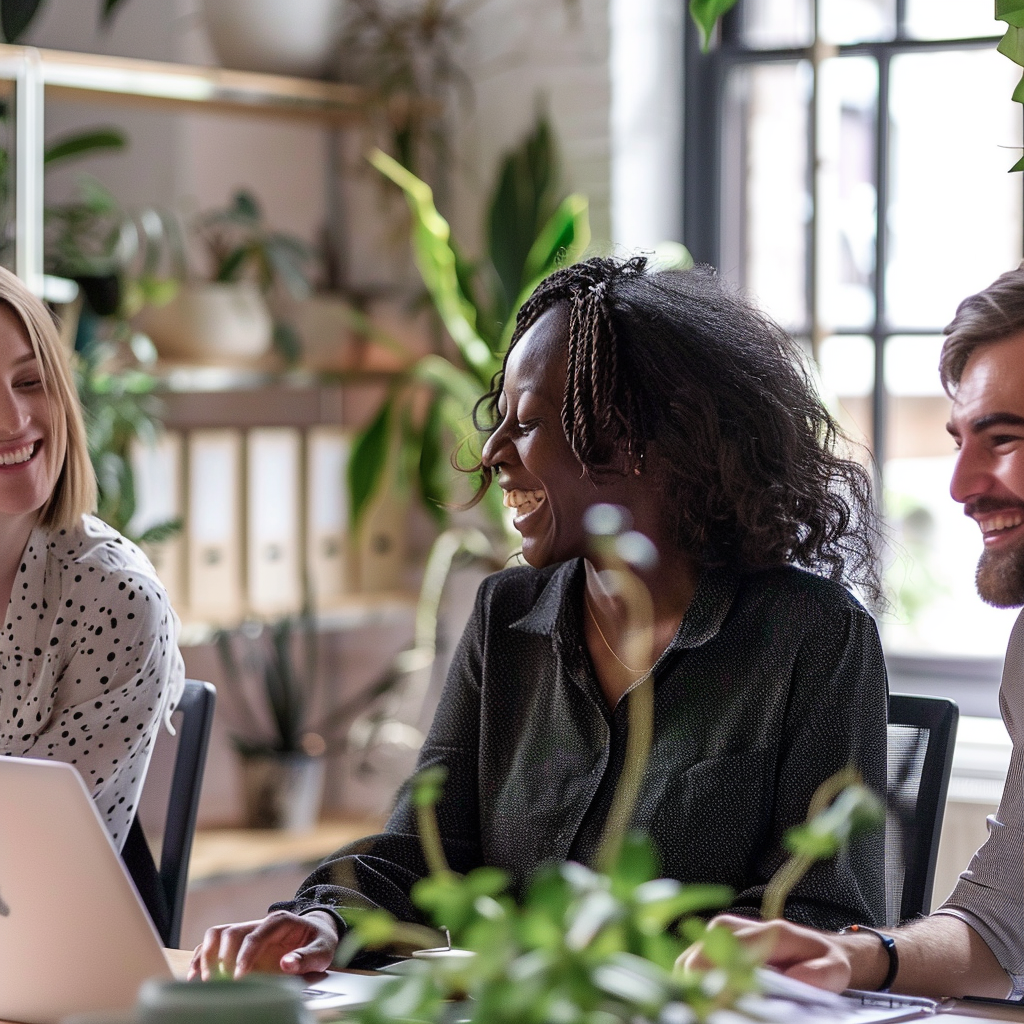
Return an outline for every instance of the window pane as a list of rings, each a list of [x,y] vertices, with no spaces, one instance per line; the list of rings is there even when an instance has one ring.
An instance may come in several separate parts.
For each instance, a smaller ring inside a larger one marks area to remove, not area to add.
[[[892,39],[895,35],[895,0],[820,0],[820,33],[823,41],[834,44],[841,44]]]
[[[990,2],[962,0],[907,0],[905,20],[905,31],[911,38],[932,39],[951,39],[1002,35],[1006,28],[1005,23],[994,20],[994,5]]]
[[[806,333],[807,313],[806,279],[807,239],[810,206],[807,163],[808,141],[808,106],[811,80],[808,62],[796,62],[737,69],[727,83],[723,143],[722,274],[753,293],[765,310],[784,326],[796,333]]]
[[[893,58],[891,76],[891,187],[889,212],[889,263],[886,276],[888,320],[895,325],[940,327],[950,320],[960,299],[982,288],[1021,259],[1021,176],[1006,174],[1021,152],[1020,110],[1009,100],[1020,71],[992,50],[904,55]]]
[[[813,9],[812,0],[746,0],[743,6],[743,38],[746,45],[755,48],[777,48],[809,46],[813,41]]]
[[[984,605],[973,590],[974,568],[983,548],[977,526],[963,515],[962,507],[951,499],[948,489],[955,459],[953,442],[945,429],[951,403],[940,387],[937,368],[942,336],[893,336],[885,348],[885,377],[889,395],[885,503],[893,540],[886,576],[895,608],[882,622],[886,650],[933,655],[1001,656],[1017,610],[1001,611]]]
[[[869,446],[871,435],[871,396],[874,385],[874,347],[871,338],[860,336],[834,336],[825,339],[820,346],[818,360],[822,398],[846,434],[859,445]]]
[[[873,58],[855,57],[827,60],[820,65],[818,133],[818,214],[817,218],[819,319],[829,327],[867,328],[873,322],[875,309],[873,285],[875,253],[876,191],[874,183],[875,145],[875,124],[877,105],[877,66]]]
[[[928,336],[894,336],[887,339],[885,351],[885,377],[887,393],[896,397],[942,397],[945,411],[940,425],[939,438],[943,445],[941,454],[948,454],[948,438],[944,429],[949,404],[939,378],[938,367],[944,335]]]

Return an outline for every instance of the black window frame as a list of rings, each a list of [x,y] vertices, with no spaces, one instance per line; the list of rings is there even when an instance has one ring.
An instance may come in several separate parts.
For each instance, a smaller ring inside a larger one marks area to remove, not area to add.
[[[682,197],[684,240],[696,261],[720,267],[722,230],[722,184],[725,101],[725,84],[731,70],[739,66],[805,60],[814,63],[814,44],[802,47],[754,48],[743,43],[744,0],[722,19],[710,53],[701,53],[698,31],[690,19],[685,19],[684,60],[684,133]],[[889,83],[892,58],[905,54],[995,48],[1000,36],[921,40],[906,36],[906,0],[896,0],[896,30],[891,40],[829,46],[829,56],[868,56],[875,60],[878,71],[878,111],[875,120],[874,184],[876,189],[874,298],[875,312],[868,328],[835,328],[833,335],[869,336],[874,346],[874,381],[871,404],[871,443],[877,474],[881,475],[885,463],[888,398],[884,373],[886,344],[891,336],[934,336],[942,333],[943,324],[921,325],[890,324],[887,318],[886,274],[877,271],[887,265],[888,234],[886,220],[889,201]],[[816,290],[814,240],[809,238],[806,280],[808,310],[813,310]],[[813,173],[816,146],[814,117],[807,118],[808,169]]]

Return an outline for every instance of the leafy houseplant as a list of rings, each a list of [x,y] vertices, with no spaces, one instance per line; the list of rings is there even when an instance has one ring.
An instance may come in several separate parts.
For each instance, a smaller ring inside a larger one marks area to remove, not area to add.
[[[3,41],[7,43],[15,43],[27,29],[43,5],[45,0],[0,0],[0,29],[2,29]],[[107,28],[124,0],[100,0],[99,8],[101,25]]]
[[[137,439],[145,443],[153,441],[159,429],[159,411],[154,393],[157,381],[149,374],[137,369],[108,370],[111,346],[94,340],[78,353],[75,365],[76,384],[85,419],[88,449],[98,484],[98,516],[121,533],[140,544],[156,544],[181,530],[181,520],[171,520],[153,525],[139,535],[134,535],[129,528],[136,512],[136,497],[131,457],[132,442]]]
[[[294,332],[286,323],[274,323],[264,297],[277,283],[297,298],[307,296],[310,287],[307,266],[314,255],[301,239],[266,228],[261,207],[253,194],[240,189],[226,208],[201,215],[193,227],[207,250],[212,267],[208,282],[187,281],[172,301],[159,309],[150,309],[139,325],[151,335],[162,355],[193,361],[250,359],[264,355],[273,345],[289,365],[297,359],[299,346]]]
[[[232,734],[233,744],[240,757],[248,827],[300,830],[312,827],[318,816],[324,781],[324,754],[337,751],[344,738],[335,731],[361,706],[343,704],[321,719],[314,718],[316,706],[323,701],[318,664],[318,637],[314,616],[308,611],[296,619],[286,618],[267,626],[260,623],[244,623],[237,631],[219,631],[214,638],[226,682],[242,721],[243,731]],[[260,701],[253,702],[245,677],[255,676]]]
[[[398,653],[384,672],[367,687],[347,699],[331,704],[327,683],[319,669],[319,628],[312,610],[268,625],[247,621],[237,630],[222,630],[214,636],[226,687],[237,709],[240,727],[231,737],[241,759],[246,786],[248,823],[255,827],[307,827],[315,821],[323,782],[324,758],[355,747],[364,770],[369,763],[367,754],[388,728],[396,709],[381,701],[390,695],[412,697],[417,709],[422,701],[435,655],[439,607],[447,578],[460,555],[466,554],[500,568],[490,542],[477,530],[460,529],[441,533],[431,549],[416,610],[413,647]]]
[[[470,262],[453,242],[448,224],[435,208],[430,187],[395,160],[378,150],[370,156],[371,164],[403,190],[412,213],[412,241],[415,258],[430,299],[458,352],[454,359],[435,353],[422,357],[395,379],[379,412],[355,442],[349,472],[353,519],[357,524],[391,472],[399,481],[411,469],[426,509],[443,525],[452,484],[446,451],[472,432],[471,411],[498,369],[514,325],[515,312],[538,282],[558,265],[579,259],[590,240],[587,200],[578,194],[565,195],[559,184],[557,157],[549,125],[541,117],[530,136],[503,161],[490,204],[488,254],[482,261]],[[496,522],[502,522],[499,496],[491,489],[487,504]],[[428,394],[425,415],[414,416],[418,395]],[[388,458],[397,447],[400,458]]]

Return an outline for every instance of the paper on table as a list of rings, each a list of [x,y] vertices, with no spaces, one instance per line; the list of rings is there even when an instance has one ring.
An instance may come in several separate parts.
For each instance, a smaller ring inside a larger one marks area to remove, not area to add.
[[[739,1007],[764,1020],[789,1024],[814,1024],[819,1021],[837,1024],[880,1024],[918,1019],[935,1014],[938,1005],[932,1000],[881,993],[852,991],[839,995],[824,991],[772,971],[760,970],[758,974],[762,989],[761,995],[744,997]]]

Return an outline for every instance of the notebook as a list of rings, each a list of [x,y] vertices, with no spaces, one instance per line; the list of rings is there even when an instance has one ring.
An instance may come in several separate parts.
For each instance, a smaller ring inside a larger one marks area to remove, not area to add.
[[[55,1024],[70,1013],[131,1009],[143,979],[173,977],[157,933],[76,769],[62,762],[0,757],[0,1020],[39,1024]],[[385,976],[332,974],[317,977],[312,1005],[319,1011],[367,1002],[389,979]]]

